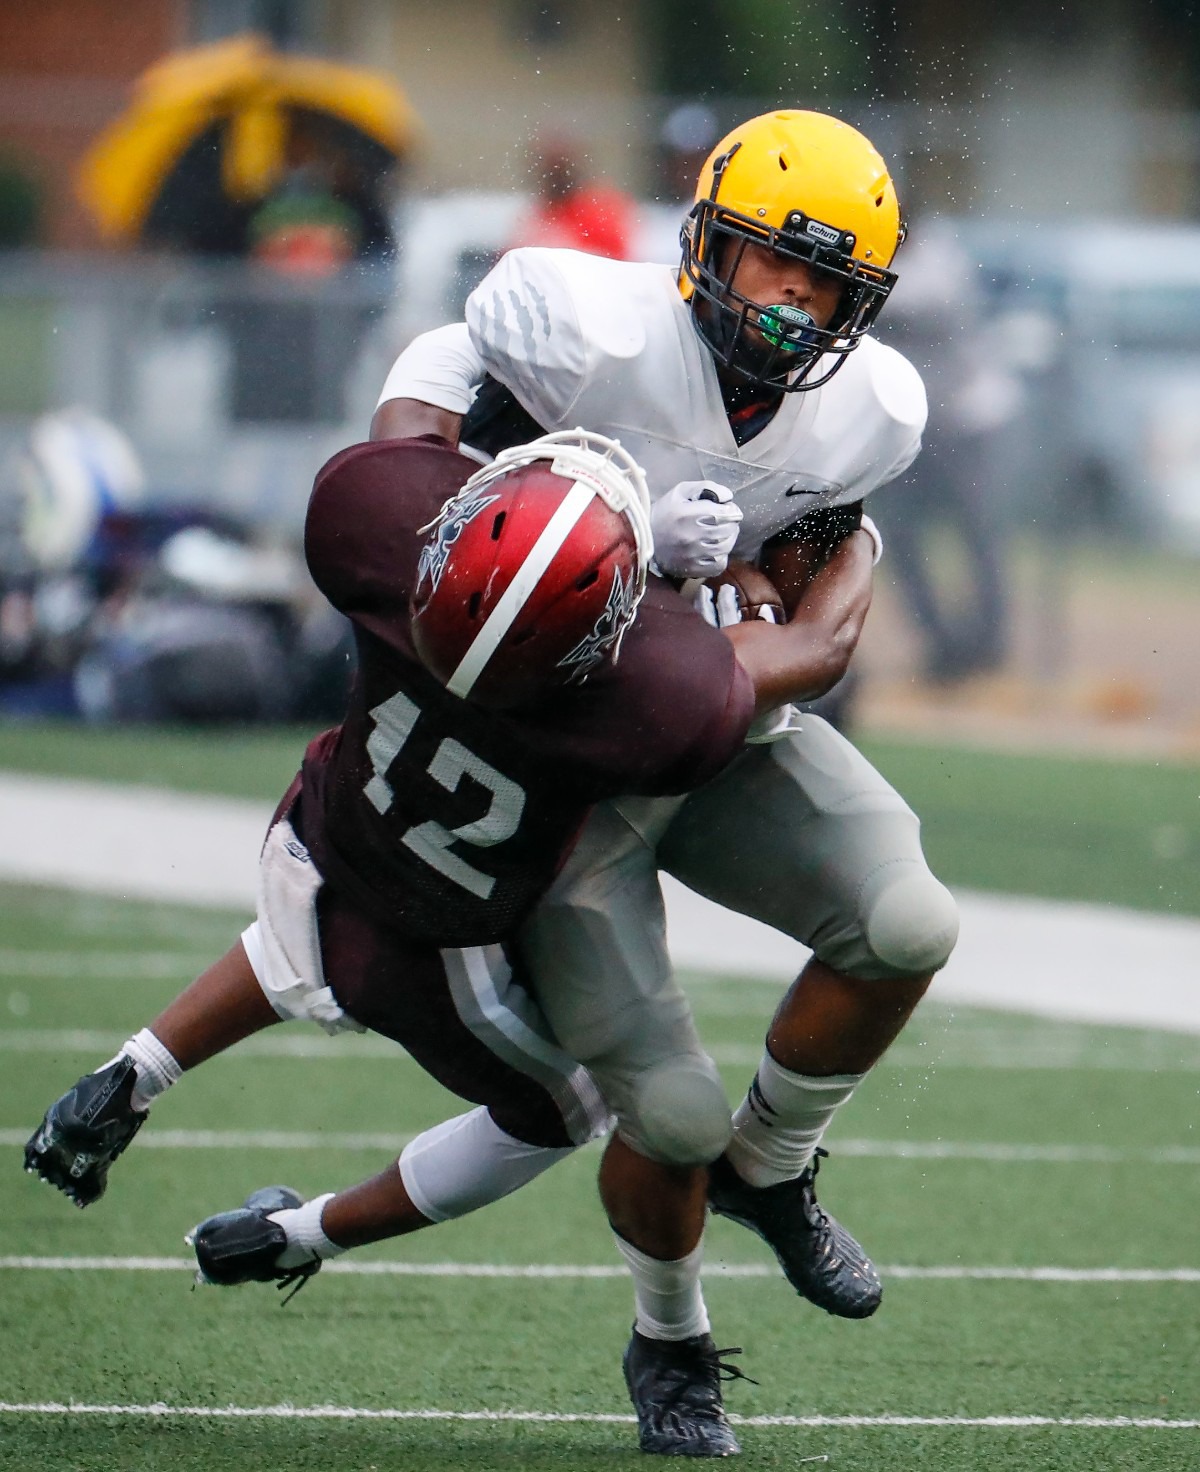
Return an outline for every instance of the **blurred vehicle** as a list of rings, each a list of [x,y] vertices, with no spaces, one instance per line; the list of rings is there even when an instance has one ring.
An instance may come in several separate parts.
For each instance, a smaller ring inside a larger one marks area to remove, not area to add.
[[[977,263],[990,304],[997,351],[1027,375],[1033,389],[1024,458],[1029,504],[1059,504],[1064,516],[1200,552],[1200,228],[1188,225],[1096,222],[1070,225],[1023,223],[1004,225],[982,220],[957,222],[958,235]]]

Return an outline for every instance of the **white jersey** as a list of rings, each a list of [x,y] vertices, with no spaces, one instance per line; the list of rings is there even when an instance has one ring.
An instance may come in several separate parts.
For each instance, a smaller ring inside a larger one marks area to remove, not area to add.
[[[671,267],[610,260],[564,249],[525,248],[506,254],[467,300],[465,327],[445,328],[416,341],[397,362],[380,399],[413,396],[461,413],[471,402],[469,379],[476,364],[509,390],[544,431],[581,427],[619,439],[646,471],[652,497],[685,480],[711,479],[731,488],[744,515],[735,555],[755,557],[764,541],[813,509],[854,503],[902,472],[916,456],[926,415],[925,392],[917,371],[897,351],[868,338],[853,351],[835,377],[818,389],[786,395],[775,415],[757,435],[739,447],[730,428],[712,355],[696,333]]]

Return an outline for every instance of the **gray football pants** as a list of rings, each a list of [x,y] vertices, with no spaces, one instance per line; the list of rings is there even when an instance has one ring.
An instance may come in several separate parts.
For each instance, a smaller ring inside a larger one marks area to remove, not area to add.
[[[823,963],[850,976],[884,983],[933,971],[945,964],[957,935],[956,904],[925,864],[916,815],[855,748],[817,716],[804,716],[801,728],[771,745],[750,746],[719,778],[683,799],[626,800],[597,807],[557,881],[522,929],[519,942],[529,981],[562,1048],[591,1071],[629,1144],[651,1158],[684,1165],[715,1160],[729,1140],[731,1111],[716,1069],[701,1045],[686,998],[674,977],[666,949],[664,909],[656,871],[661,868],[703,896],[768,924],[808,946]]]

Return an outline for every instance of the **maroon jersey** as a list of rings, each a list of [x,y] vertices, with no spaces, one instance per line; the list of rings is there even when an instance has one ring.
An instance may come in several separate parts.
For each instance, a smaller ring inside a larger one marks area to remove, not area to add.
[[[669,585],[653,578],[617,662],[577,686],[555,691],[527,710],[492,713],[448,693],[417,660],[410,636],[409,601],[425,527],[478,466],[439,440],[422,439],[355,445],[332,459],[318,475],[306,521],[306,556],[318,588],[353,622],[359,667],[344,723],[311,743],[304,762],[297,827],[327,881],[382,923],[441,946],[487,945],[510,933],[552,879],[592,803],[623,794],[681,794],[714,776],[740,749],[754,712],[754,691],[728,640],[701,620]]]

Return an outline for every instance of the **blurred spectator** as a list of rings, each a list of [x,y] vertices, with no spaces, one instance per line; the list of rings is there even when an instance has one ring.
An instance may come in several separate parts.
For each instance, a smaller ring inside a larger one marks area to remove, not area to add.
[[[297,179],[267,200],[250,220],[249,235],[253,258],[287,275],[324,276],[339,270],[353,258],[357,248],[357,230],[353,213],[327,192]]]
[[[640,250],[642,259],[677,266],[680,258],[680,232],[684,221],[694,202],[696,182],[709,155],[721,135],[716,114],[702,103],[684,103],[671,110],[663,121],[657,137],[656,182],[653,200],[644,205],[641,214]]]
[[[533,165],[536,199],[531,211],[519,221],[509,245],[569,248],[618,259],[630,258],[635,225],[635,204],[626,194],[602,182],[585,180],[576,149],[564,139],[541,139],[535,147]]]
[[[676,106],[664,120],[659,135],[660,199],[665,203],[690,207],[693,201],[697,180],[708,157],[721,135],[716,115],[708,106],[697,101]]]
[[[245,235],[250,257],[284,276],[314,280],[334,276],[356,261],[369,264],[389,262],[396,246],[383,201],[395,175],[366,172],[353,147],[352,138],[335,118],[297,116],[288,133],[285,177],[249,218]],[[301,290],[294,300],[249,298],[230,302],[223,314],[234,349],[231,407],[236,420],[309,422],[341,417],[342,403],[332,401],[328,376],[329,362],[351,362],[374,311],[360,304],[316,296]],[[389,282],[380,280],[381,296]]]
[[[920,454],[894,494],[881,499],[877,514],[886,538],[885,568],[894,568],[900,593],[924,641],[924,675],[934,683],[951,684],[1001,666],[1008,652],[1010,619],[1005,512],[995,470],[997,437],[1016,419],[1022,400],[1021,384],[990,333],[974,266],[949,225],[932,218],[919,223],[895,262],[899,278],[881,318],[879,335],[903,352],[923,374],[929,398],[929,418]],[[938,556],[938,544],[948,534],[953,540],[953,559]]]
[[[286,173],[281,185],[264,200],[248,221],[249,252],[257,259],[288,274],[327,275],[354,259],[387,260],[396,248],[384,202],[394,186],[391,177],[365,172],[335,120],[302,116],[295,119],[288,134]]]
[[[230,407],[235,422],[339,422],[345,415],[341,384],[378,305],[361,288],[373,282],[380,305],[390,292],[395,240],[390,218],[403,148],[399,136],[391,147],[338,114],[333,93],[324,108],[301,94],[289,101],[287,76],[273,82],[271,57],[263,58],[263,116],[278,112],[279,135],[268,129],[272,148],[261,147],[260,176],[234,189],[230,177],[237,155],[238,118],[255,115],[239,90],[211,102],[217,116],[145,182],[152,199],[137,237],[142,244],[195,255],[251,259],[292,282],[274,291],[250,274],[225,273],[214,317],[232,348]],[[102,206],[110,177],[120,177],[120,139],[99,145],[87,185]],[[364,266],[352,294],[320,289],[353,265]],[[226,65],[249,65],[241,42],[224,48]],[[209,48],[209,63],[216,69],[222,47]],[[166,65],[184,65],[191,53],[185,53]]]

